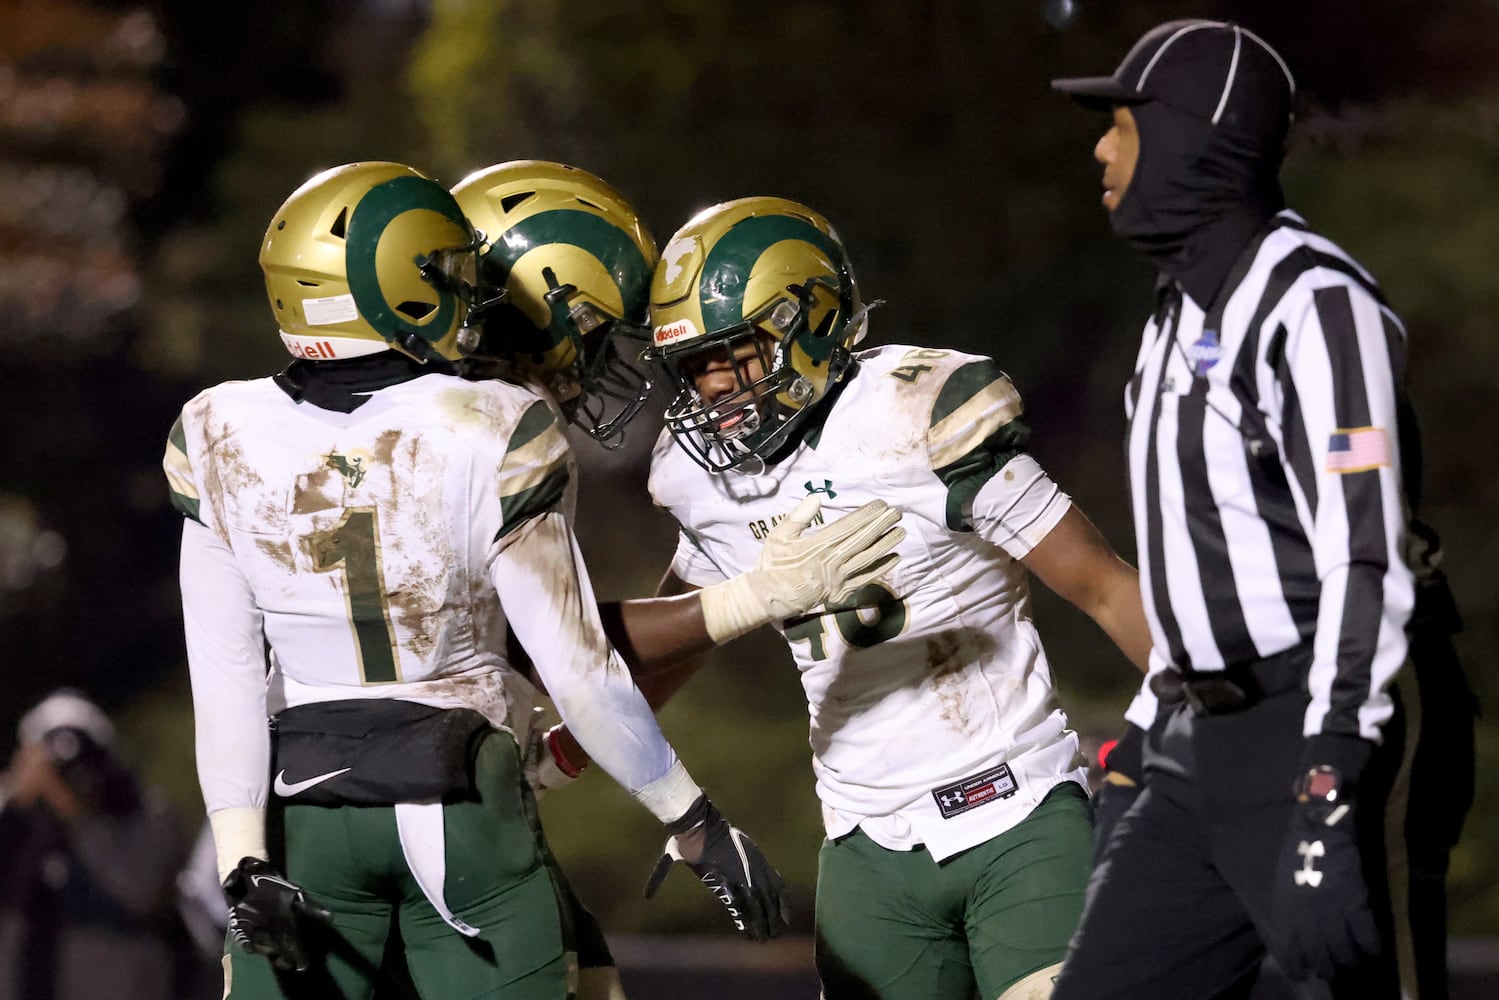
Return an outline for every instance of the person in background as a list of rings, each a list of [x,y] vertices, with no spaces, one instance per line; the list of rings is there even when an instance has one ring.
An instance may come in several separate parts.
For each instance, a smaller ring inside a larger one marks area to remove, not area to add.
[[[138,779],[116,750],[114,725],[98,706],[74,689],[54,691],[24,715],[18,727],[18,746],[0,780],[0,1000],[93,1000],[98,997],[147,1000],[179,995],[175,981],[185,937],[175,911],[175,877],[187,853],[186,839],[173,812]]]

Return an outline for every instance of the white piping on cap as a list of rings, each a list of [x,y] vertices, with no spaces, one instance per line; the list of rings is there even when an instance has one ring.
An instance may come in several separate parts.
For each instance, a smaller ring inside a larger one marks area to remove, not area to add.
[[[1212,124],[1217,124],[1226,105],[1235,78],[1242,40],[1240,29],[1233,25],[1234,35],[1234,46],[1228,71],[1218,105],[1211,119]]]
[[[1179,29],[1163,43],[1144,68],[1138,81],[1135,89],[1137,93],[1142,92],[1144,84],[1154,66],[1170,46],[1177,40],[1192,31],[1201,29],[1226,26],[1221,22],[1211,22],[1205,21],[1186,25]]]
[[[1275,61],[1285,76],[1292,96],[1296,93],[1296,83],[1289,68],[1277,51],[1261,38],[1249,29],[1235,28],[1260,45]]]
[[[1276,63],[1283,73],[1292,95],[1296,94],[1296,84],[1290,69],[1278,52],[1263,39],[1250,30],[1225,22],[1203,21],[1183,26],[1171,35],[1160,47],[1145,66],[1135,87],[1136,93],[1141,93],[1145,82],[1155,65],[1170,46],[1177,40],[1192,31],[1207,28],[1223,28],[1232,27],[1235,33],[1235,47],[1223,94],[1211,121],[1216,125],[1224,108],[1236,71],[1242,37],[1246,36],[1258,44]]]

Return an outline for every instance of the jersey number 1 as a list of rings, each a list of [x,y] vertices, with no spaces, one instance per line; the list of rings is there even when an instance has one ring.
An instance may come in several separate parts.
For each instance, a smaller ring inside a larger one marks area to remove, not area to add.
[[[394,633],[385,599],[385,589],[380,554],[377,510],[372,507],[348,508],[339,522],[331,529],[314,533],[310,540],[315,570],[322,572],[342,568],[346,603],[353,629],[362,682],[367,685],[398,681]]]

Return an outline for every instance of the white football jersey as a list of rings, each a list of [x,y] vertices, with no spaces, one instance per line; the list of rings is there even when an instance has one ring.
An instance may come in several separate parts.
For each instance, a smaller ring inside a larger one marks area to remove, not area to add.
[[[1060,780],[1086,784],[1078,742],[1054,696],[1052,678],[1031,617],[1027,571],[1019,561],[1058,523],[1071,504],[1027,453],[1020,395],[992,360],[953,351],[888,346],[860,353],[857,372],[841,389],[823,423],[794,453],[758,475],[707,473],[664,433],[655,450],[650,480],[652,496],[683,528],[672,570],[683,580],[701,587],[751,569],[767,531],[810,493],[823,495],[822,519],[830,520],[878,497],[904,511],[899,565],[847,605],[780,625],[801,673],[808,704],[813,767],[830,838],[860,827],[877,842],[896,850],[923,843],[938,860],[991,838],[1021,821]]]
[[[605,769],[633,792],[666,774],[676,760],[623,664],[603,639],[594,598],[568,525],[576,487],[571,453],[560,417],[548,400],[516,385],[430,374],[379,389],[349,414],[295,402],[269,378],[221,384],[187,403],[170,437],[164,462],[173,504],[186,515],[182,568],[185,625],[198,721],[199,769],[209,809],[264,803],[268,746],[265,715],[293,705],[350,698],[397,698],[441,707],[477,709],[498,726],[508,722],[506,644],[507,612],[563,715]],[[273,651],[267,692],[265,648]]]

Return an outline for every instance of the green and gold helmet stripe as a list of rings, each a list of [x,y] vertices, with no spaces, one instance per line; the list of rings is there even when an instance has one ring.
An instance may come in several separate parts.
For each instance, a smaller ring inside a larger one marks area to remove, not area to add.
[[[841,246],[819,228],[802,218],[785,214],[750,216],[733,225],[707,252],[697,295],[706,333],[711,333],[742,324],[747,318],[744,298],[756,264],[764,254],[778,243],[795,240],[809,244],[827,256],[838,274],[846,274],[847,264]],[[837,338],[825,338],[820,343],[803,345],[814,363],[824,362],[837,344]],[[840,291],[840,307],[846,320],[851,304],[846,281]],[[764,303],[753,303],[748,308],[757,308]]]
[[[570,478],[568,441],[551,408],[545,402],[539,401],[530,406],[517,425],[500,469],[500,493],[502,525],[495,538],[502,538],[529,518],[561,509]]]
[[[172,427],[163,460],[163,467],[168,482],[170,502],[173,507],[186,516],[201,523],[200,510],[200,497],[190,460],[188,456],[184,426],[180,415]]]
[[[358,202],[347,223],[345,259],[349,289],[360,315],[375,329],[385,334],[387,341],[414,333],[430,344],[435,344],[450,332],[460,304],[453,290],[438,288],[438,311],[417,324],[398,314],[382,290],[377,261],[379,244],[388,227],[405,212],[423,210],[432,211],[450,220],[462,230],[467,230],[468,223],[449,194],[428,179],[416,176],[398,176],[373,187]]]
[[[604,217],[576,209],[556,209],[539,213],[516,223],[509,232],[519,238],[496,240],[485,255],[486,262],[494,260],[503,263],[503,272],[507,273],[531,250],[553,244],[564,244],[578,247],[598,259],[613,280],[627,309],[631,302],[639,303],[636,314],[622,316],[628,323],[644,324],[652,268],[632,236]]]

